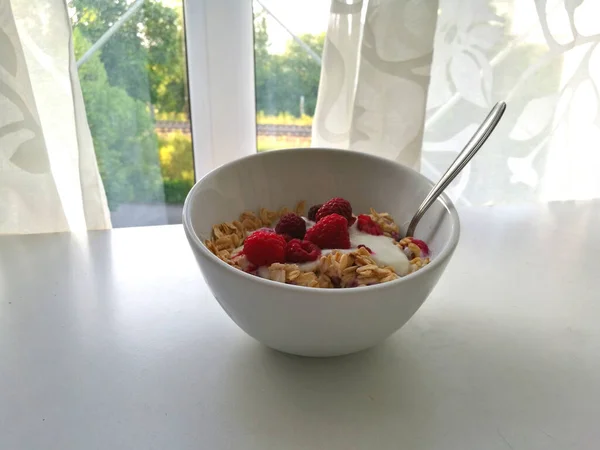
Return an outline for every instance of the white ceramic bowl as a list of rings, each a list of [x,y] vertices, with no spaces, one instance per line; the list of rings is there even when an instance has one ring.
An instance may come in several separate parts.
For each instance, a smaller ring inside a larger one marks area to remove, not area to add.
[[[427,178],[409,168],[381,158],[357,152],[326,149],[292,149],[258,154],[235,161],[216,169],[197,182],[188,195],[183,210],[183,223],[186,234],[205,279],[216,298],[228,315],[248,334],[267,346],[288,353],[306,356],[334,356],[360,351],[381,342],[405,324],[422,304],[436,284],[452,255],[459,239],[459,217],[451,201],[444,195],[429,209],[417,228],[416,237],[427,241],[432,252],[431,263],[419,271],[397,280],[369,287],[344,289],[320,289],[300,287],[266,280],[231,267],[213,255],[202,242],[210,237],[212,225],[236,219],[243,210],[257,210],[261,207],[276,209],[284,206],[293,207],[299,200],[306,200],[307,207],[338,196],[349,200],[355,213],[366,213],[372,207],[381,212],[389,212],[404,228],[433,184]]]

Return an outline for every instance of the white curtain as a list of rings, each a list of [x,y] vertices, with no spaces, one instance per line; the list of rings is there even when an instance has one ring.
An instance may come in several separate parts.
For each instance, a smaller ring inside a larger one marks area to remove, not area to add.
[[[584,199],[600,197],[600,28],[600,0],[446,0],[432,1],[396,0],[346,1],[332,0],[331,15],[323,62],[319,95],[313,128],[313,146],[332,145],[377,153],[416,167],[420,159],[423,173],[433,179],[439,177],[495,102],[505,100],[509,106],[502,122],[482,150],[452,186],[451,195],[463,204]],[[433,60],[429,66],[430,51],[433,46]],[[427,99],[421,91],[428,86]],[[421,154],[421,129],[424,133]]]
[[[331,13],[324,49],[319,93],[313,124],[312,145],[359,150],[377,154],[400,161],[417,169],[420,164],[423,127],[437,13],[437,1],[387,0],[355,1],[332,0]]]
[[[96,161],[75,64],[71,38],[71,26],[64,0],[49,0],[31,3],[27,0],[2,0],[0,4],[0,234],[54,232],[85,229],[105,229],[111,226],[108,207]]]

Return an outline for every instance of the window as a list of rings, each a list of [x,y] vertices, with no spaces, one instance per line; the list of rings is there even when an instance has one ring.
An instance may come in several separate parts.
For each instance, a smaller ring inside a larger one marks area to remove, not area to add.
[[[186,58],[183,21],[183,9],[181,0],[72,0],[70,5],[75,53],[87,115],[100,171],[109,204],[113,226],[118,227],[180,223],[182,204],[194,181],[189,94],[186,76]]]
[[[328,25],[336,25],[328,1],[254,0],[250,3],[231,0],[71,0],[75,47],[89,122],[115,226],[179,223],[182,202],[194,181],[222,163],[256,152],[311,145],[311,127],[319,87],[323,46]],[[422,172],[432,179],[437,179],[495,100],[511,97],[511,109],[503,120],[504,132],[495,134],[479,157],[463,172],[449,193],[462,203],[483,204],[488,202],[564,198],[556,180],[563,178],[561,155],[548,159],[547,155],[566,146],[537,142],[555,138],[544,134],[554,127],[552,115],[540,113],[554,110],[563,79],[570,70],[561,57],[576,54],[566,44],[559,48],[548,44],[549,31],[542,34],[536,9],[508,11],[502,2],[492,2],[473,9],[473,21],[460,22],[462,9],[448,8],[449,0],[439,4],[424,134]],[[580,191],[565,198],[586,198],[597,187],[591,171],[585,183],[574,174],[561,184]],[[372,29],[384,30],[376,11],[382,4],[365,2],[362,13]],[[574,87],[580,75],[587,80],[581,89],[587,89],[596,72],[584,73],[588,63],[574,60],[578,76],[569,81]],[[582,35],[573,41],[579,47],[589,39]],[[360,3],[338,2],[345,8]],[[367,15],[368,5],[372,5],[373,15]],[[538,76],[545,83],[534,83]]]
[[[313,0],[303,3],[302,8],[292,8],[282,0],[248,2],[200,0],[184,3],[180,0],[71,0],[70,7],[76,57],[88,120],[114,227],[154,225],[180,223],[182,205],[195,180],[222,163],[254,152],[281,148],[310,146],[311,127],[319,83],[320,63],[328,17],[328,2]],[[231,71],[231,61],[236,61],[238,70]],[[195,24],[185,29],[185,23]]]
[[[311,142],[311,128],[317,97],[321,66],[321,58],[329,14],[329,2],[320,0],[296,1],[292,7],[289,0],[253,0],[254,24],[257,140],[257,151],[263,151],[294,147],[309,147]]]

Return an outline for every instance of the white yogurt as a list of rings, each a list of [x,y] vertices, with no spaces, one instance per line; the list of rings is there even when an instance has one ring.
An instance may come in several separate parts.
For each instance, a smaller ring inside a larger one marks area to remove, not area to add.
[[[360,244],[368,247],[372,252],[371,258],[380,266],[389,266],[393,268],[398,275],[403,276],[409,273],[409,260],[405,254],[395,243],[394,239],[383,235],[376,236],[365,233],[357,229],[356,224],[349,228],[350,235],[350,239],[352,247],[357,248]]]

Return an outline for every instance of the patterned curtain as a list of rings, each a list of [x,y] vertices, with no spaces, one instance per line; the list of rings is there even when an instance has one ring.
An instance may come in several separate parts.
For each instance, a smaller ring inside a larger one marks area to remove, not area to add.
[[[313,127],[314,145],[336,145],[381,154],[417,168],[419,158],[422,172],[433,180],[439,177],[496,101],[506,100],[508,107],[502,122],[483,149],[452,186],[451,195],[462,204],[491,204],[510,202],[586,199],[600,197],[600,152],[598,145],[600,134],[600,1],[593,0],[439,0],[439,4],[406,0],[374,0],[352,4],[333,0],[315,123]],[[432,47],[433,57],[430,67],[427,58]],[[420,91],[428,86],[427,97]],[[419,132],[423,128],[422,146]]]
[[[313,124],[312,145],[360,150],[395,159],[415,168],[419,168],[427,92],[429,82],[434,35],[437,15],[437,1],[421,2],[406,0],[373,0],[369,2],[332,0],[330,20],[324,48],[319,94]]]
[[[10,0],[0,2],[0,234],[53,232],[82,229],[105,229],[111,226],[109,213],[102,183],[98,170],[76,70],[71,39],[71,28],[64,0],[50,0],[32,5],[28,0]]]

